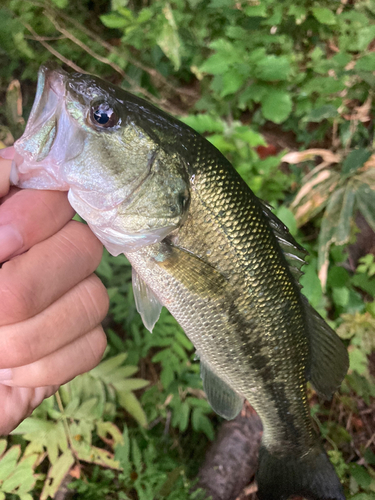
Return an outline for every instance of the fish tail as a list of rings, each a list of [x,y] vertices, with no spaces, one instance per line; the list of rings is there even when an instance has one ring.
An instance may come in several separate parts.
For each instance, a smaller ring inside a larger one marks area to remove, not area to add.
[[[258,485],[258,496],[259,500],[286,500],[292,495],[299,495],[311,500],[345,500],[343,489],[338,477],[327,455],[321,446],[318,444],[301,457],[291,454],[273,454],[264,446],[261,447],[259,454],[259,464],[256,478]]]

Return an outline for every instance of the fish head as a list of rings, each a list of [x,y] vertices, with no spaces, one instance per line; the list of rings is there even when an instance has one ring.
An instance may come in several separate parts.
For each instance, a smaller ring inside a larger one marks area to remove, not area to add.
[[[12,183],[23,188],[67,190],[70,203],[80,216],[87,221],[94,232],[112,254],[127,252],[159,241],[182,224],[187,213],[189,198],[189,181],[184,158],[174,147],[165,147],[155,129],[156,125],[152,117],[153,107],[147,109],[147,103],[119,88],[93,76],[79,73],[70,74],[50,66],[42,66],[39,73],[36,97],[24,134],[15,144],[16,155],[11,174]]]

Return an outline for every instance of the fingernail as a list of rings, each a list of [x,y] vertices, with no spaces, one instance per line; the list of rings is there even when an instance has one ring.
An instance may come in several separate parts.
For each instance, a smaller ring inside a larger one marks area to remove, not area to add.
[[[0,369],[0,382],[10,381],[12,378],[12,369]]]
[[[0,149],[0,157],[4,159],[12,159],[14,155],[14,148],[12,147],[8,147],[6,148]]]
[[[21,235],[15,228],[10,225],[0,226],[0,262],[3,262],[9,257],[22,248],[23,244],[23,240]]]

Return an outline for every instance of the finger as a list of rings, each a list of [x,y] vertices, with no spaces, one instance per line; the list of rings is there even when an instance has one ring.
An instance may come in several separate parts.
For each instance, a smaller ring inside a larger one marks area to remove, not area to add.
[[[101,326],[99,326],[71,343],[35,362],[28,365],[12,369],[12,380],[3,382],[7,385],[14,387],[36,387],[48,385],[62,385],[80,374],[88,371],[95,367],[100,361],[106,347],[106,336]]]
[[[11,166],[11,161],[9,160],[0,159],[0,198],[1,198],[7,194],[9,190],[10,184],[9,178],[10,174]]]
[[[57,391],[58,385],[54,386],[31,388],[10,387],[5,385],[0,384],[0,398],[2,405],[0,415],[0,436],[6,435],[13,431],[22,420],[31,414],[34,409],[46,398],[49,397]]]
[[[0,150],[0,158],[4,159],[11,160],[13,159],[15,155],[15,151],[14,146],[9,146],[11,147],[4,148]]]
[[[97,276],[91,275],[39,314],[22,322],[0,327],[0,369],[7,369],[32,363],[63,347],[97,326],[104,318],[108,310],[109,303],[107,291]],[[0,379],[4,380],[6,373],[0,371]]]
[[[21,322],[36,315],[45,309],[75,286],[94,272],[100,262],[102,254],[102,245],[87,226],[75,221],[70,221],[64,228],[46,240],[34,246],[27,252],[5,263],[0,270],[0,326]]]
[[[0,208],[0,262],[25,251],[37,243],[44,240],[62,228],[73,216],[74,212],[67,199],[66,192],[29,190],[25,189],[17,192],[3,203]]]

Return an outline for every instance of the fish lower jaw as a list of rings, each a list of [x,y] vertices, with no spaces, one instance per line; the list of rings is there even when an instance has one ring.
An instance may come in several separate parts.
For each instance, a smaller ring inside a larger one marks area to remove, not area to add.
[[[57,173],[60,167],[49,162],[48,170],[46,168],[45,163],[24,160],[20,162],[19,155],[17,159],[12,161],[10,176],[10,183],[20,188],[39,189],[50,189],[64,191],[68,191],[69,185]]]

